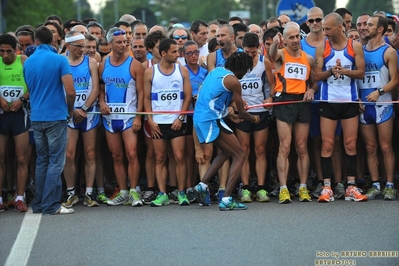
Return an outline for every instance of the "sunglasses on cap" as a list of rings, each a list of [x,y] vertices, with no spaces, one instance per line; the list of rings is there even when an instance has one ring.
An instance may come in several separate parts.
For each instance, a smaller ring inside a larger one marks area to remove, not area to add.
[[[172,39],[179,40],[179,39],[186,40],[187,38],[187,36],[183,35],[176,35],[172,37],[174,38]]]
[[[315,19],[308,19],[308,22],[311,24],[315,23],[313,22],[320,23],[322,20],[322,18],[317,18]]]
[[[114,37],[115,36],[124,35],[127,33],[123,30],[120,30],[116,31],[112,33]]]

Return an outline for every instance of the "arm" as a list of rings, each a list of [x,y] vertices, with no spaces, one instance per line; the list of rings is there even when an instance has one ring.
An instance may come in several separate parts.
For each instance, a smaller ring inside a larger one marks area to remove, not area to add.
[[[190,81],[190,79],[188,71],[186,67],[180,67],[183,79],[183,88],[184,98],[181,111],[187,111],[191,102],[192,96],[192,89]],[[171,126],[172,130],[178,130],[181,128],[183,121],[176,119]],[[179,114],[179,116],[185,116],[185,114]]]
[[[136,82],[137,102],[137,110],[138,112],[142,112],[144,108],[144,88],[143,90],[144,82],[144,70],[141,64],[138,60],[133,60],[132,64],[130,66],[130,71],[131,75],[135,78]],[[141,124],[141,115],[136,115],[134,119],[132,127],[134,132],[136,132],[140,130],[142,125]]]
[[[108,115],[110,114],[110,110],[105,100],[105,85],[103,80],[102,79],[102,74],[104,70],[104,66],[105,62],[104,60],[100,63],[99,68],[99,81],[100,79],[99,89],[100,89],[98,98],[99,102],[100,110],[103,115]]]
[[[389,71],[390,81],[382,87],[383,91],[386,93],[386,92],[390,92],[396,89],[398,85],[399,80],[398,71],[397,61],[398,59],[396,51],[392,48],[388,48],[385,53],[384,56],[384,61],[385,61]],[[366,97],[369,102],[376,102],[380,96],[379,90],[375,90]]]
[[[240,119],[243,119],[247,121],[254,122],[259,122],[259,116],[255,117],[255,116],[250,114],[245,110],[243,101],[241,95],[241,85],[239,81],[236,77],[230,75],[226,77],[225,76],[223,83],[226,88],[233,92],[233,99],[236,105],[238,112],[238,117],[237,114],[229,114],[229,118],[233,120],[233,122],[240,122]]]
[[[85,103],[85,104],[87,107],[91,107],[98,97],[100,92],[99,83],[99,75],[98,71],[97,62],[95,59],[91,58],[89,58],[89,65],[91,78],[92,86],[92,90],[88,98]]]
[[[365,69],[364,53],[361,44],[357,42],[353,42],[353,46],[355,54],[355,63],[356,69],[353,70],[344,68],[341,66],[336,66],[337,70],[336,74],[343,75],[355,79],[364,79]]]
[[[282,43],[282,37],[281,33],[277,33],[275,37],[273,39],[273,43],[270,48],[269,52],[269,56],[271,60],[271,61],[276,62],[281,56],[281,52],[278,48]]]
[[[211,52],[213,53],[208,54],[207,59],[207,68],[208,72],[209,72],[215,68],[216,66],[216,52]]]
[[[266,78],[270,86],[270,95],[266,95],[266,99],[263,102],[264,104],[271,103],[273,102],[273,98],[275,94],[275,79],[272,72],[272,67],[270,62],[265,56],[264,58],[264,62]],[[272,107],[265,107],[266,109],[270,109]]]
[[[323,58],[324,47],[324,43],[325,42],[321,43],[316,47],[316,53],[313,67],[314,71],[314,77],[316,81],[322,81],[328,79],[332,74],[331,69],[327,69],[326,71],[323,71],[324,57]]]
[[[144,108],[146,112],[151,112],[152,110],[151,96],[152,86],[152,82],[153,68],[151,67],[147,69],[146,69],[144,73],[144,83],[143,87],[144,89]],[[147,115],[148,121],[148,123],[151,129],[151,133],[153,138],[159,139],[162,134],[161,133],[158,124],[153,121],[153,119],[152,115]]]
[[[71,74],[68,74],[61,77],[62,82],[65,89],[66,97],[68,108],[68,112],[70,117],[74,116],[73,115],[74,105],[76,94],[74,86],[73,79]]]
[[[5,111],[12,111],[14,112],[19,110],[24,103],[23,103],[21,99],[14,101],[9,107],[8,104],[5,100],[0,98],[0,108],[1,108]],[[24,63],[28,57],[25,55],[21,55],[21,61],[23,67]],[[20,98],[24,97],[27,101],[29,98],[29,91],[26,92],[26,93],[20,96]]]
[[[307,91],[305,92],[303,100],[306,101],[313,101],[314,97],[314,93],[316,92],[317,88],[317,82],[315,81],[314,74],[314,60],[311,56],[307,54],[308,64],[309,62],[310,67],[309,72],[310,70],[310,74],[307,84],[309,84]]]

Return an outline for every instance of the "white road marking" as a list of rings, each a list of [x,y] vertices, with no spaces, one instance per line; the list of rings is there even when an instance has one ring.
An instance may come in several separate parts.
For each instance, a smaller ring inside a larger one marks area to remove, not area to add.
[[[22,221],[20,230],[12,248],[8,257],[5,263],[5,266],[23,266],[27,265],[33,245],[35,241],[40,225],[42,214],[33,213],[31,208],[29,208],[24,217],[23,221]]]

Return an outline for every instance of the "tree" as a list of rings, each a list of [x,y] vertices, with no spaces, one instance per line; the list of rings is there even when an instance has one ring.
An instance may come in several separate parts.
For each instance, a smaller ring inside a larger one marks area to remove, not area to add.
[[[313,0],[316,6],[322,9],[324,14],[325,15],[329,13],[334,11],[336,6],[336,0],[332,0],[328,1],[324,0]]]
[[[389,13],[394,14],[394,10],[392,5],[392,1],[380,1],[358,0],[349,0],[349,1],[346,8],[352,12],[353,14],[353,22],[355,22],[357,18],[360,14],[364,13],[373,14],[371,13],[377,10],[382,10]]]
[[[73,0],[54,1],[32,0],[27,1],[25,0],[11,0],[13,1],[8,1],[3,11],[4,17],[6,21],[6,31],[15,31],[19,26],[28,24],[35,27],[40,24],[43,23],[47,16],[52,14],[56,14],[61,17],[63,21],[76,17],[76,5]]]

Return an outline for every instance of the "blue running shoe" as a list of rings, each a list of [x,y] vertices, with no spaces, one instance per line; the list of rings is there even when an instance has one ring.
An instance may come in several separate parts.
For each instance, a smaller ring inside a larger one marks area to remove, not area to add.
[[[227,202],[227,203],[222,200],[219,204],[219,210],[223,211],[236,210],[246,210],[247,208],[248,207],[244,204],[237,202],[231,197],[229,197],[229,202]]]
[[[194,187],[194,191],[195,197],[201,206],[210,206],[211,204],[210,197],[210,193],[208,187],[204,190],[201,185],[202,184],[198,184]]]

